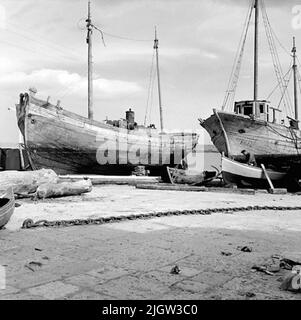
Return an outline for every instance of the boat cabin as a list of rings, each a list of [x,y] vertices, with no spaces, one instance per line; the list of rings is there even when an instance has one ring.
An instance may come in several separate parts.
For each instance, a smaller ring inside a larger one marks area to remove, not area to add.
[[[276,122],[276,111],[281,111],[280,109],[274,108],[270,106],[270,102],[265,100],[259,100],[255,101],[253,100],[249,100],[247,101],[243,101],[235,102],[234,111],[237,114],[239,114],[256,118],[256,119],[260,119],[264,121],[271,122]]]

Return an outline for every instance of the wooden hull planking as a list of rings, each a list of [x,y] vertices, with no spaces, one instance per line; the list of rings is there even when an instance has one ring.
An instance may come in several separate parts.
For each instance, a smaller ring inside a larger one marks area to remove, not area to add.
[[[218,173],[218,172],[199,171],[195,170],[186,170],[174,168],[167,167],[168,175],[171,183],[174,184],[180,184],[197,185],[201,185],[212,180],[217,177]]]
[[[76,173],[97,174],[113,174],[118,175],[129,174],[138,165],[142,165],[151,170],[151,174],[159,174],[165,171],[167,165],[174,166],[180,163],[197,145],[198,135],[194,133],[160,133],[155,130],[148,129],[140,130],[129,130],[116,127],[88,119],[62,109],[58,109],[51,105],[45,105],[39,100],[31,98],[31,103],[27,103],[24,118],[24,135],[25,145],[29,155],[33,169],[48,168],[54,169],[59,174],[72,174]],[[23,127],[19,125],[21,132]],[[18,105],[19,111],[22,106]]]
[[[253,120],[249,117],[232,113],[214,110],[214,114],[203,122],[201,124],[209,134],[213,143],[219,151],[227,156],[240,156],[242,149],[259,156],[279,155],[283,154],[290,155],[298,155],[301,150],[301,132],[279,124],[266,122],[261,120]]]

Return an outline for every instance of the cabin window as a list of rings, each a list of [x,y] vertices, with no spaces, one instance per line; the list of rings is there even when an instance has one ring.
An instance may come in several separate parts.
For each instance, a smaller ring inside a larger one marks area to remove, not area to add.
[[[249,115],[253,114],[253,107],[251,106],[245,106],[244,109],[244,115]]]
[[[260,104],[260,113],[264,113],[264,104]]]

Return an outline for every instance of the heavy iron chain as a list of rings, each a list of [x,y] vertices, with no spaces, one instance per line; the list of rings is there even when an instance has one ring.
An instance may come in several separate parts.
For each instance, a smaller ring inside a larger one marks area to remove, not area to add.
[[[93,219],[89,218],[85,219],[61,220],[52,221],[44,220],[40,220],[35,222],[31,219],[27,219],[23,222],[22,229],[26,229],[42,227],[64,227],[82,225],[100,225],[119,222],[124,221],[129,221],[171,216],[188,215],[209,215],[213,213],[227,213],[247,211],[268,211],[266,210],[284,211],[301,210],[301,206],[290,207],[282,206],[249,206],[245,207],[238,207],[218,208],[195,210],[179,210],[147,213],[127,215],[116,216],[102,217]]]

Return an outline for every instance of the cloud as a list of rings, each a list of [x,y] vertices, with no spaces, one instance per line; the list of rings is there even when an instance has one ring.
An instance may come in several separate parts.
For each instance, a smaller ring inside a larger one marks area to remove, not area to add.
[[[46,94],[50,92],[55,92],[58,98],[67,92],[75,96],[81,97],[85,97],[87,93],[87,78],[82,76],[77,73],[71,73],[65,70],[42,69],[40,70],[36,70],[30,73],[20,72],[16,72],[0,76],[0,86],[4,89],[12,87],[18,87],[24,90],[31,86],[37,87],[38,92]],[[94,81],[94,93],[96,97],[111,98],[119,97],[125,95],[137,93],[142,90],[139,85],[133,82],[129,82],[117,80],[113,80],[100,78],[96,78]]]

